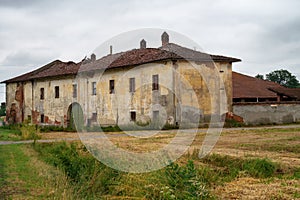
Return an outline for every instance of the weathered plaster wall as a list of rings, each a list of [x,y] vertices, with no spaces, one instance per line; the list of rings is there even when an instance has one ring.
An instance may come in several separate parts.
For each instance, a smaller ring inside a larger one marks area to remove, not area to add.
[[[142,65],[140,66],[123,69],[108,70],[103,73],[99,72],[95,73],[92,77],[85,77],[87,80],[87,85],[86,95],[80,95],[79,102],[83,105],[86,101],[84,108],[85,112],[89,119],[92,118],[93,113],[97,113],[97,120],[102,125],[112,125],[117,123],[123,125],[131,124],[133,123],[130,119],[130,112],[136,112],[136,121],[142,123],[146,123],[151,121],[153,111],[158,111],[165,116],[162,116],[166,119],[174,115],[173,110],[172,98],[173,96],[170,90],[172,87],[172,79],[171,62],[166,62],[162,63],[155,63]],[[158,91],[152,91],[152,76],[157,74],[159,75],[159,82],[160,86]],[[135,78],[135,92],[129,92],[129,78]],[[109,80],[115,80],[115,92],[110,95],[109,88]],[[92,95],[92,82],[97,82],[97,95]],[[162,100],[166,101],[161,104]],[[85,79],[82,76],[80,79]]]
[[[22,96],[21,93],[24,93],[22,92],[22,88],[19,84],[15,83],[10,83],[6,85],[6,101],[7,105],[6,110],[7,121],[10,123],[21,123],[22,121],[22,111],[21,113],[22,106],[22,102],[20,101]]]
[[[178,70],[179,76],[181,81],[177,81],[176,86],[177,90],[180,95],[180,101],[189,108],[187,112],[191,112],[190,108],[196,108],[195,112],[199,112],[202,118],[199,120],[204,121],[209,120],[211,114],[222,114],[232,110],[231,104],[232,98],[231,64],[227,63],[213,63],[183,62],[183,61],[178,63]],[[225,97],[225,100],[220,98]],[[193,117],[192,114],[190,121]]]
[[[300,104],[299,102],[297,103],[276,103],[272,104],[264,103],[252,103],[236,104],[233,106],[233,110],[234,114],[241,116],[246,124],[251,124],[255,125],[260,124],[265,124],[278,123],[276,124],[287,123],[300,122]]]
[[[33,84],[33,101],[32,108],[33,106],[33,111],[38,113],[37,119],[35,119],[37,123],[41,123],[41,115],[44,114],[44,123],[51,124],[61,125],[65,125],[66,121],[66,117],[67,111],[69,107],[74,100],[72,96],[72,92],[73,78],[65,78],[63,79],[53,79],[34,81]],[[59,98],[55,98],[55,88],[57,85],[59,88]],[[40,89],[44,87],[44,99],[40,99]]]
[[[41,123],[41,116],[44,115],[44,124],[53,124],[66,126],[70,117],[68,113],[71,103],[78,103],[82,109],[84,115],[83,122],[95,125],[99,122],[102,125],[126,125],[135,123],[130,119],[130,112],[136,112],[136,121],[140,123],[148,123],[152,121],[153,116],[153,112],[158,111],[160,120],[173,124],[184,121],[196,123],[213,113],[218,113],[218,109],[225,110],[231,110],[232,89],[231,74],[231,64],[225,63],[216,63],[217,70],[208,63],[200,63],[181,61],[164,61],[166,62],[151,63],[133,67],[121,68],[95,72],[81,75],[77,77],[64,77],[53,79],[46,79],[36,80],[19,84],[13,83],[7,84],[7,108],[10,110],[13,104],[16,112],[15,119],[21,122],[22,118],[29,119],[36,124]],[[152,90],[152,75],[159,75],[159,90],[155,91]],[[219,98],[221,92],[226,92],[228,104],[220,106]],[[135,92],[129,92],[129,78],[135,78]],[[109,89],[109,80],[115,80],[115,93],[110,94]],[[96,81],[96,95],[92,95],[92,83]],[[77,97],[73,97],[73,84],[77,84]],[[55,98],[55,87],[59,86],[59,98]],[[40,89],[44,87],[44,99],[40,99]],[[224,81],[224,85],[220,84],[218,77]],[[95,115],[97,119],[92,119]]]

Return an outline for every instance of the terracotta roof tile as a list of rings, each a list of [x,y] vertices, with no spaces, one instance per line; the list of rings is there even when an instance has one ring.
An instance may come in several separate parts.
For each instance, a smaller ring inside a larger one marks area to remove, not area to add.
[[[274,82],[263,80],[249,76],[245,75],[235,72],[232,73],[233,89],[233,98],[276,98],[277,94],[269,90],[269,88],[284,88],[284,87]]]
[[[268,89],[280,95],[283,95],[294,99],[295,100],[300,100],[300,88],[287,88],[283,87],[281,88],[277,87],[277,88],[272,87]]]
[[[63,62],[59,60],[56,60],[42,67],[30,72],[16,77],[2,82],[3,83],[19,82],[23,81],[27,81],[35,79],[45,78],[48,77],[61,76],[72,75],[77,74],[78,69],[80,65],[70,61],[71,62]]]
[[[242,61],[239,59],[222,56],[212,55],[193,50],[171,43],[159,48],[149,48],[135,49],[128,51],[105,56],[99,59],[94,61],[86,60],[79,63],[69,62],[64,62],[57,60],[50,63],[38,69],[20,76],[7,80],[2,83],[5,83],[23,81],[58,76],[71,75],[75,75],[79,72],[83,72],[113,68],[131,66],[153,62],[172,59],[173,60],[184,59],[198,61],[204,61],[235,62]]]
[[[217,61],[222,62],[220,61],[231,62],[239,62],[242,60],[235,58],[222,56],[220,55],[214,55],[205,53],[198,51],[193,50],[173,43],[169,43],[161,47],[160,48],[160,49],[172,52],[181,57],[188,60],[201,61]]]

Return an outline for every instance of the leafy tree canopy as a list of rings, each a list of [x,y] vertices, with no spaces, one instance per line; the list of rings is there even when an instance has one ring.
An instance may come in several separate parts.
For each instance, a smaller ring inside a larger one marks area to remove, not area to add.
[[[254,77],[256,78],[264,80],[264,75],[258,74]]]
[[[292,75],[289,71],[282,69],[280,70],[276,70],[267,74],[266,75],[266,80],[272,81],[289,88],[295,88],[300,87],[299,81],[297,80],[296,76]]]

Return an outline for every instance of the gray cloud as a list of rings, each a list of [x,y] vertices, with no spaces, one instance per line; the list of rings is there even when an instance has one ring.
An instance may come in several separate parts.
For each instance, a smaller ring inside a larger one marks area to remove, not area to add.
[[[136,0],[120,1],[116,0],[108,1],[91,0],[87,1],[56,1],[38,0],[20,1],[0,0],[0,80],[8,78],[7,73],[3,73],[8,65],[15,67],[9,69],[10,76],[16,76],[22,72],[16,66],[26,66],[32,69],[44,63],[51,62],[53,58],[57,59],[78,61],[90,53],[100,44],[114,36],[127,31],[142,28],[159,28],[173,30],[187,36],[199,44],[201,48],[210,53],[221,54],[240,58],[244,61],[233,66],[235,70],[252,75],[269,72],[283,66],[300,77],[299,72],[300,54],[300,13],[298,9],[300,5],[300,1],[296,0],[283,1],[279,0],[253,0],[249,1],[229,0],[193,0],[189,1],[169,0],[165,1],[157,0],[146,1]],[[159,37],[157,43],[149,41],[149,45],[159,45]],[[141,38],[137,38],[137,44]]]
[[[0,6],[5,7],[10,7],[17,8],[28,7],[33,6],[31,5],[35,3],[39,1],[37,0],[0,0]]]

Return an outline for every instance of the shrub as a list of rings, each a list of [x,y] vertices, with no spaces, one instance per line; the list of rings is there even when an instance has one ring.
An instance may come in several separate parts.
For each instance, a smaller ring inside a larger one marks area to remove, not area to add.
[[[251,176],[258,178],[266,178],[270,177],[274,175],[277,167],[274,163],[266,159],[252,159],[250,160],[246,160],[243,165],[243,170],[247,171]]]
[[[161,198],[164,199],[205,199],[209,197],[210,197],[205,185],[201,180],[196,170],[193,162],[192,161],[188,161],[188,163],[184,166],[180,166],[177,164],[173,163],[168,166],[165,170],[165,174],[168,184],[168,186],[162,188],[161,193]]]
[[[30,139],[34,139],[35,140],[40,138],[39,134],[38,136],[39,131],[38,127],[34,125],[23,124],[20,128],[21,134],[22,139],[26,140]]]

